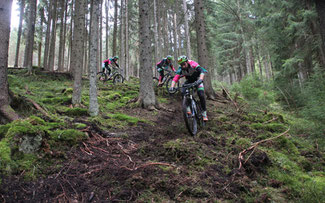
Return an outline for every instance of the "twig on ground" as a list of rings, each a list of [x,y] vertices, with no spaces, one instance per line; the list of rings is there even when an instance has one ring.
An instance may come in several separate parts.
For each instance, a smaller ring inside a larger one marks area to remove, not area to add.
[[[244,157],[243,157],[247,152],[253,150],[254,148],[254,151],[250,154],[248,158],[245,162],[246,163],[251,156],[255,150],[255,149],[259,144],[269,141],[276,139],[288,133],[290,129],[289,127],[285,132],[282,133],[275,137],[270,138],[263,140],[259,141],[255,143],[251,146],[249,148],[245,149],[239,153],[238,157],[239,163],[239,168],[237,169],[241,169],[243,164],[242,162],[244,159]]]
[[[239,108],[237,104],[231,97],[229,93],[223,85],[221,85],[221,86],[223,90],[232,102],[236,108],[237,113],[239,110]]]

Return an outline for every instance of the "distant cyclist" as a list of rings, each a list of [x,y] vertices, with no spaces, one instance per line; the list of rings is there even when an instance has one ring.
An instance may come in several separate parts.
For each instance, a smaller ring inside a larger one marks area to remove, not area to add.
[[[191,83],[195,83],[197,88],[197,92],[200,99],[201,106],[203,111],[202,113],[203,119],[204,121],[208,121],[206,105],[206,104],[203,81],[204,77],[207,72],[207,70],[200,66],[197,62],[190,60],[185,56],[180,56],[177,61],[180,66],[177,71],[172,83],[170,90],[174,91],[175,84],[176,84],[181,76],[185,76],[186,79],[185,84]],[[189,105],[187,108],[187,113],[191,115],[191,111]],[[185,89],[182,89],[182,95],[186,94],[185,93]]]
[[[159,78],[158,86],[161,86],[162,85],[162,81],[164,77],[164,70],[167,70],[169,66],[174,72],[176,71],[172,64],[173,57],[169,55],[167,57],[162,59],[161,61],[156,64],[157,71],[158,71],[160,75]]]
[[[111,64],[116,66],[119,67],[119,64],[118,66],[117,61],[119,58],[118,56],[114,56],[114,57],[107,59],[103,61],[103,67],[102,65],[103,71],[104,73],[105,69],[106,68],[108,72],[108,75],[112,74],[111,73],[111,69],[109,65]]]

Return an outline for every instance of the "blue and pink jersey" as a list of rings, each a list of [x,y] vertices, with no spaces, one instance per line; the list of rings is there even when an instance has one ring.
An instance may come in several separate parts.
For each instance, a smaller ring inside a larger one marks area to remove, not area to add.
[[[182,70],[181,65],[176,72],[176,74],[174,78],[173,77],[173,81],[178,82],[181,76],[185,76],[186,80],[190,83],[197,81],[201,74],[205,74],[207,71],[207,70],[200,66],[197,62],[190,60],[188,60],[188,63],[190,67],[187,69],[183,69]]]

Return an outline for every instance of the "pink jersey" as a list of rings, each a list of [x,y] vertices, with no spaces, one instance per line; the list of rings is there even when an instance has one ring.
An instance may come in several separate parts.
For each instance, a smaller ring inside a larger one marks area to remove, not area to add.
[[[111,64],[111,60],[109,59],[107,59],[102,62],[104,63],[108,62],[108,64]]]

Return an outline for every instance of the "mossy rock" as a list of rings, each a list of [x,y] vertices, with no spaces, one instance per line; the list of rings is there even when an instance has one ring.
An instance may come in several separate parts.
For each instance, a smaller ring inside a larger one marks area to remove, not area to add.
[[[67,143],[71,145],[74,145],[83,140],[89,139],[88,138],[88,136],[83,132],[76,130],[72,129],[69,129],[65,130],[58,130],[51,132],[50,133],[51,140],[52,139],[56,141],[62,141]]]

